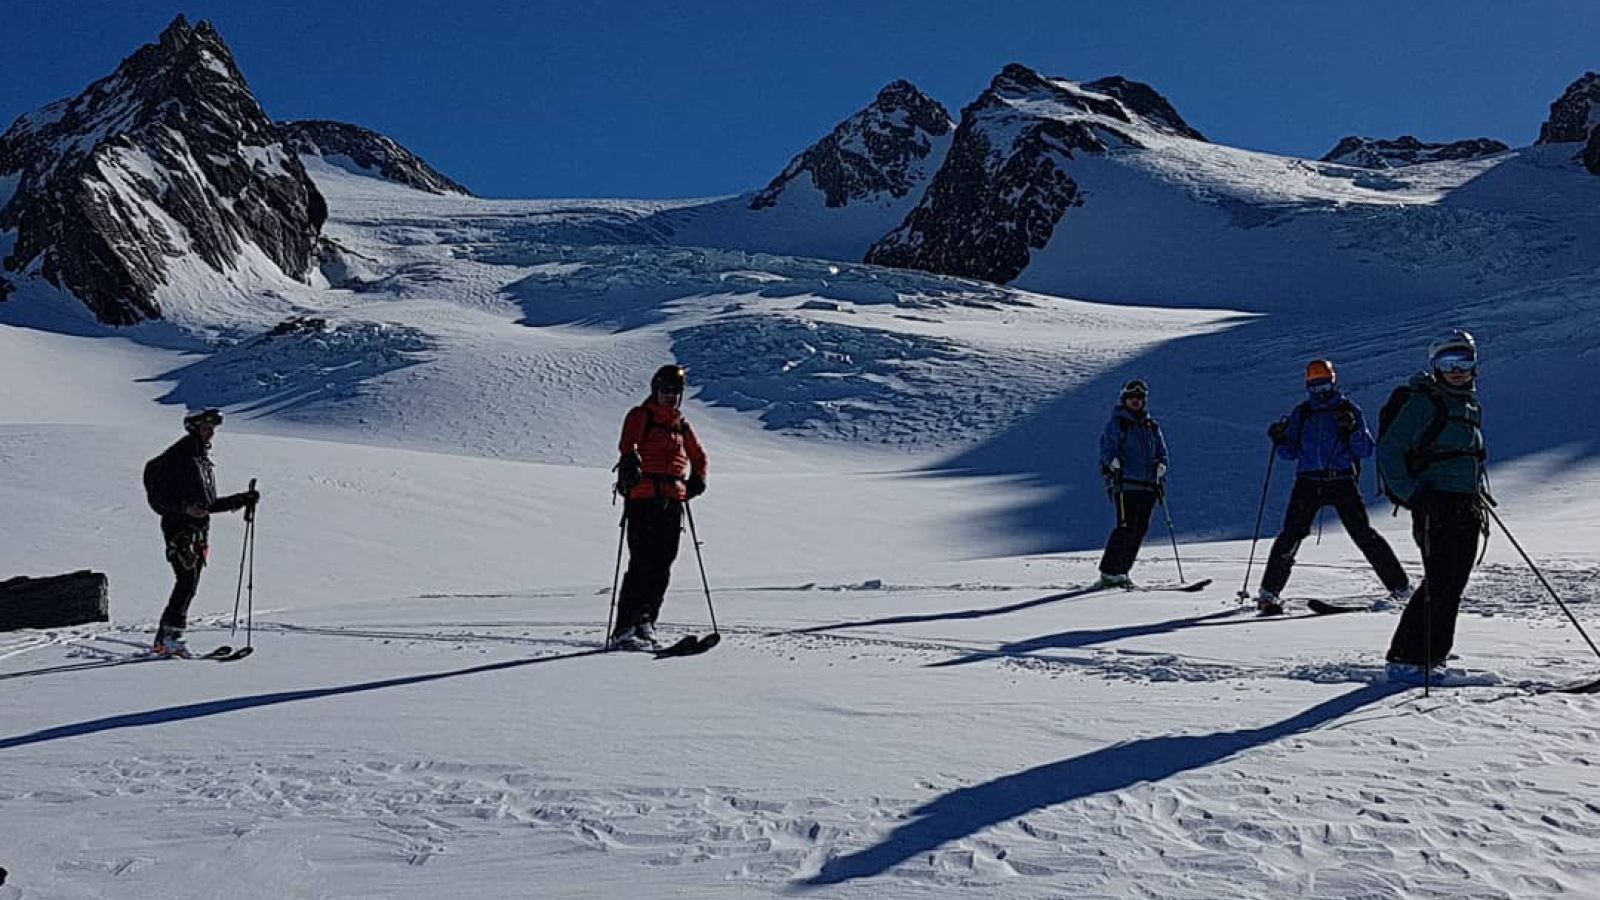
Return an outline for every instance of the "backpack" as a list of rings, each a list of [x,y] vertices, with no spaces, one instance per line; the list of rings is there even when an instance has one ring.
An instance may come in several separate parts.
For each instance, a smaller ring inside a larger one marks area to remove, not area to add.
[[[164,454],[148,460],[143,468],[143,481],[148,505],[156,514],[164,516],[171,514],[168,501],[168,465]]]
[[[1415,444],[1406,451],[1406,465],[1408,473],[1414,476],[1438,458],[1430,456],[1431,446],[1438,438],[1448,424],[1449,414],[1444,398],[1435,390],[1413,387],[1408,383],[1395,387],[1380,410],[1377,439],[1380,443],[1403,407],[1408,403],[1414,394],[1420,392],[1432,401],[1434,415],[1422,432]],[[1397,506],[1401,505],[1399,498],[1390,490],[1379,466],[1379,483],[1381,493]]]

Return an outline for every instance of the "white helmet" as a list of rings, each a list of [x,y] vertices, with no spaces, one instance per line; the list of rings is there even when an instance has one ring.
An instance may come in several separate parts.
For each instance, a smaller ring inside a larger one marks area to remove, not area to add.
[[[1430,366],[1442,355],[1453,352],[1459,355],[1465,355],[1476,363],[1477,357],[1476,341],[1470,333],[1461,329],[1453,329],[1431,343],[1429,350]]]

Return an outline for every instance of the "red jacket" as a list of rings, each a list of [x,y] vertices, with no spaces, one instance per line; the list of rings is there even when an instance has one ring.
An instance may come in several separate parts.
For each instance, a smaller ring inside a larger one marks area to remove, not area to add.
[[[656,403],[653,397],[627,413],[619,443],[619,453],[637,452],[641,458],[643,479],[628,495],[629,499],[648,499],[663,495],[680,500],[686,497],[685,481],[692,473],[705,480],[707,468],[707,458],[703,448],[679,410]]]

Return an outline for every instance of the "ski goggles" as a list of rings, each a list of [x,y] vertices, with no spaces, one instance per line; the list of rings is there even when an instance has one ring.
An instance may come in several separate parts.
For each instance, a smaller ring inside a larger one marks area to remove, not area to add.
[[[1332,393],[1335,389],[1335,384],[1333,378],[1321,378],[1312,380],[1306,383],[1307,390],[1311,393],[1319,395]]]
[[[1433,361],[1433,365],[1436,370],[1445,373],[1470,373],[1476,370],[1476,359],[1472,354],[1462,351],[1449,351],[1436,356]]]
[[[183,423],[187,427],[199,425],[208,425],[214,427],[220,426],[223,421],[223,416],[220,410],[212,408],[186,416]]]

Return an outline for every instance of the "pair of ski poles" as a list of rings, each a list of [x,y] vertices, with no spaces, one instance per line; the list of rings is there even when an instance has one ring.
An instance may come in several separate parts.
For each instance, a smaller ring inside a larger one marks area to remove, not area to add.
[[[1166,499],[1166,492],[1164,483],[1157,483],[1155,492],[1158,502],[1162,509],[1168,529],[1174,555],[1174,561],[1177,568],[1179,584],[1187,583],[1183,575],[1174,525]],[[1115,489],[1118,517],[1118,527],[1126,527],[1126,513],[1123,500],[1122,475],[1118,469],[1115,479]]]
[[[690,500],[684,499],[683,506],[695,552],[713,632],[701,639],[700,644],[708,650],[720,642],[720,632],[717,624],[699,539],[696,530]],[[604,643],[609,647],[616,614],[622,557],[627,531],[627,508],[625,504],[619,523],[619,538],[611,597]]]
[[[236,589],[236,598],[230,635],[236,635],[238,627],[241,595],[247,596],[246,611],[246,646],[235,652],[235,658],[242,658],[253,653],[253,595],[256,503],[251,503],[246,506],[244,514],[245,525],[239,577]],[[253,477],[249,483],[249,492],[255,492],[257,480]],[[246,569],[248,565],[248,583]]]

